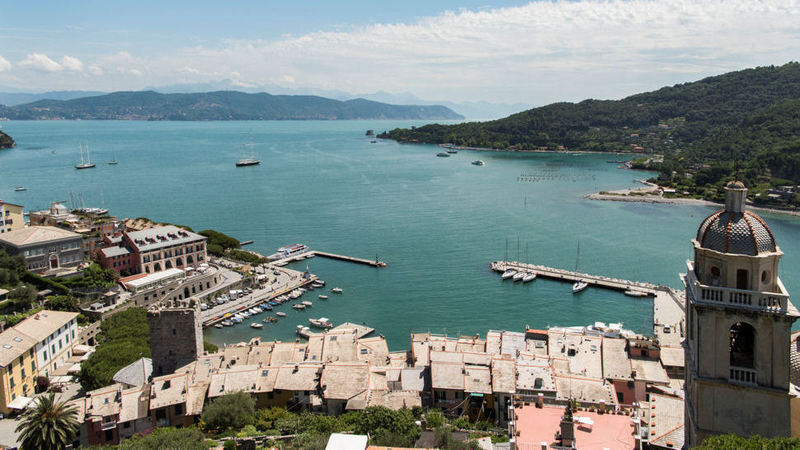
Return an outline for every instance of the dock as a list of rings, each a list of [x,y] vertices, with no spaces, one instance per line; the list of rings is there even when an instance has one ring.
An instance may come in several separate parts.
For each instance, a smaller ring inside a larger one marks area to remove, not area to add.
[[[312,336],[327,334],[350,334],[355,333],[359,339],[372,334],[375,330],[372,328],[364,325],[360,325],[348,322],[344,323],[324,332],[313,332],[310,328],[307,330],[298,330],[296,334],[307,339]]]
[[[270,264],[278,266],[291,262],[300,261],[317,256],[344,261],[349,262],[367,265],[378,268],[382,268],[387,266],[387,263],[379,260],[377,258],[374,260],[343,255],[321,251],[312,250],[284,258],[271,261]]]
[[[533,272],[539,277],[570,282],[573,283],[581,280],[592,286],[615,290],[641,292],[651,296],[656,296],[659,291],[668,290],[666,287],[649,283],[627,280],[583,273],[539,265],[527,264],[518,262],[500,261],[491,262],[491,267],[493,271],[501,273],[509,269],[527,272]]]

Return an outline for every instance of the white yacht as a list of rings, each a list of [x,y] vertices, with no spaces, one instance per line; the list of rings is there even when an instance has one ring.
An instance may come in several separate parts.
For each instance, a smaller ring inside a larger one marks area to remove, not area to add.
[[[264,325],[260,323],[254,323],[256,322],[252,323],[251,322],[250,327],[253,328],[258,329],[262,329]]]
[[[338,287],[335,287],[331,289],[331,292],[339,294],[343,292],[343,290],[342,289]]]
[[[525,276],[526,273],[522,271],[520,271],[513,275],[513,281],[517,282],[518,281],[522,281]]]
[[[310,322],[312,326],[319,328],[326,329],[331,328],[334,326],[333,325],[328,318],[322,317],[318,319],[309,319],[309,323]]]
[[[645,292],[641,291],[634,290],[630,288],[624,292],[624,295],[632,297],[647,297],[649,294]]]
[[[513,269],[507,269],[502,275],[502,279],[504,280],[513,277],[517,272],[517,271]]]
[[[79,148],[81,161],[80,164],[75,165],[75,169],[84,169],[93,168],[97,165],[91,162],[88,144],[87,142],[86,155],[86,160],[84,160],[82,145],[79,144]]]
[[[584,290],[588,287],[588,283],[583,280],[579,280],[573,284],[572,290],[573,294],[579,293],[580,292]]]
[[[535,272],[527,272],[523,278],[523,283],[527,283],[536,279],[537,275]]]
[[[268,257],[269,260],[277,260],[301,254],[306,252],[310,250],[308,246],[301,244],[297,243],[279,248],[276,253]]]
[[[253,149],[254,145],[252,141],[252,131],[250,134],[250,144],[243,144],[243,151],[242,158],[236,162],[236,166],[239,167],[246,166],[259,165],[261,161],[254,158]],[[245,152],[245,148],[249,146],[250,148],[250,156],[246,158]]]

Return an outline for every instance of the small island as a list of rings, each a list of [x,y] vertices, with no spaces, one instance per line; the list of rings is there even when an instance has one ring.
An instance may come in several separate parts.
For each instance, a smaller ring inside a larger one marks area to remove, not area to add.
[[[0,149],[4,149],[11,148],[15,146],[15,142],[13,138],[1,131],[0,132]]]

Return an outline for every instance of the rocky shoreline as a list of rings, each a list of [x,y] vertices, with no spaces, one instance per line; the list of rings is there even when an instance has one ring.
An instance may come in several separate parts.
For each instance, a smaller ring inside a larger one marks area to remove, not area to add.
[[[631,202],[658,204],[674,204],[687,205],[710,206],[722,207],[722,204],[702,199],[686,198],[667,198],[657,195],[604,194],[598,193],[593,193],[585,196],[585,198],[592,200],[608,201]],[[789,210],[748,205],[749,210],[771,213],[788,215],[800,217],[800,210]]]

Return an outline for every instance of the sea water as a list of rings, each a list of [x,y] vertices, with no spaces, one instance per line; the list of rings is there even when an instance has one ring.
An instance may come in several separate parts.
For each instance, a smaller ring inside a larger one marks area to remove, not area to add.
[[[592,288],[573,296],[570,284],[541,279],[525,284],[503,281],[488,268],[492,260],[514,260],[683,288],[679,277],[692,253],[691,241],[701,220],[714,210],[710,207],[585,200],[587,193],[640,186],[635,180],[653,176],[647,172],[618,169],[618,155],[459,151],[447,159],[434,156],[442,149],[435,146],[402,144],[365,137],[365,131],[418,126],[424,122],[368,121],[156,122],[115,121],[9,121],[0,124],[18,142],[17,148],[0,151],[0,198],[29,210],[46,209],[53,200],[108,208],[116,217],[142,217],[189,226],[196,230],[212,228],[253,243],[245,248],[269,255],[285,244],[304,243],[317,250],[386,261],[389,266],[381,269],[319,257],[292,264],[291,268],[310,271],[328,282],[326,288],[303,296],[315,305],[306,311],[295,311],[287,304],[277,307],[288,315],[258,331],[245,324],[226,329],[205,329],[206,338],[218,344],[239,342],[258,335],[266,339],[295,340],[295,326],[308,324],[308,318],[328,317],[335,325],[346,321],[367,324],[387,338],[391,349],[408,348],[410,331],[473,335],[496,329],[520,331],[527,327],[586,325],[596,321],[623,322],[625,327],[648,334],[652,331],[652,300],[626,297],[621,292]],[[800,219],[763,213],[784,253],[779,273],[790,293],[800,290]],[[260,165],[236,168],[251,131]],[[95,169],[76,170],[80,144],[88,146]],[[330,287],[342,287],[342,295],[330,294]],[[486,166],[471,165],[476,158],[486,161]],[[14,192],[15,186],[25,186],[28,191]]]

